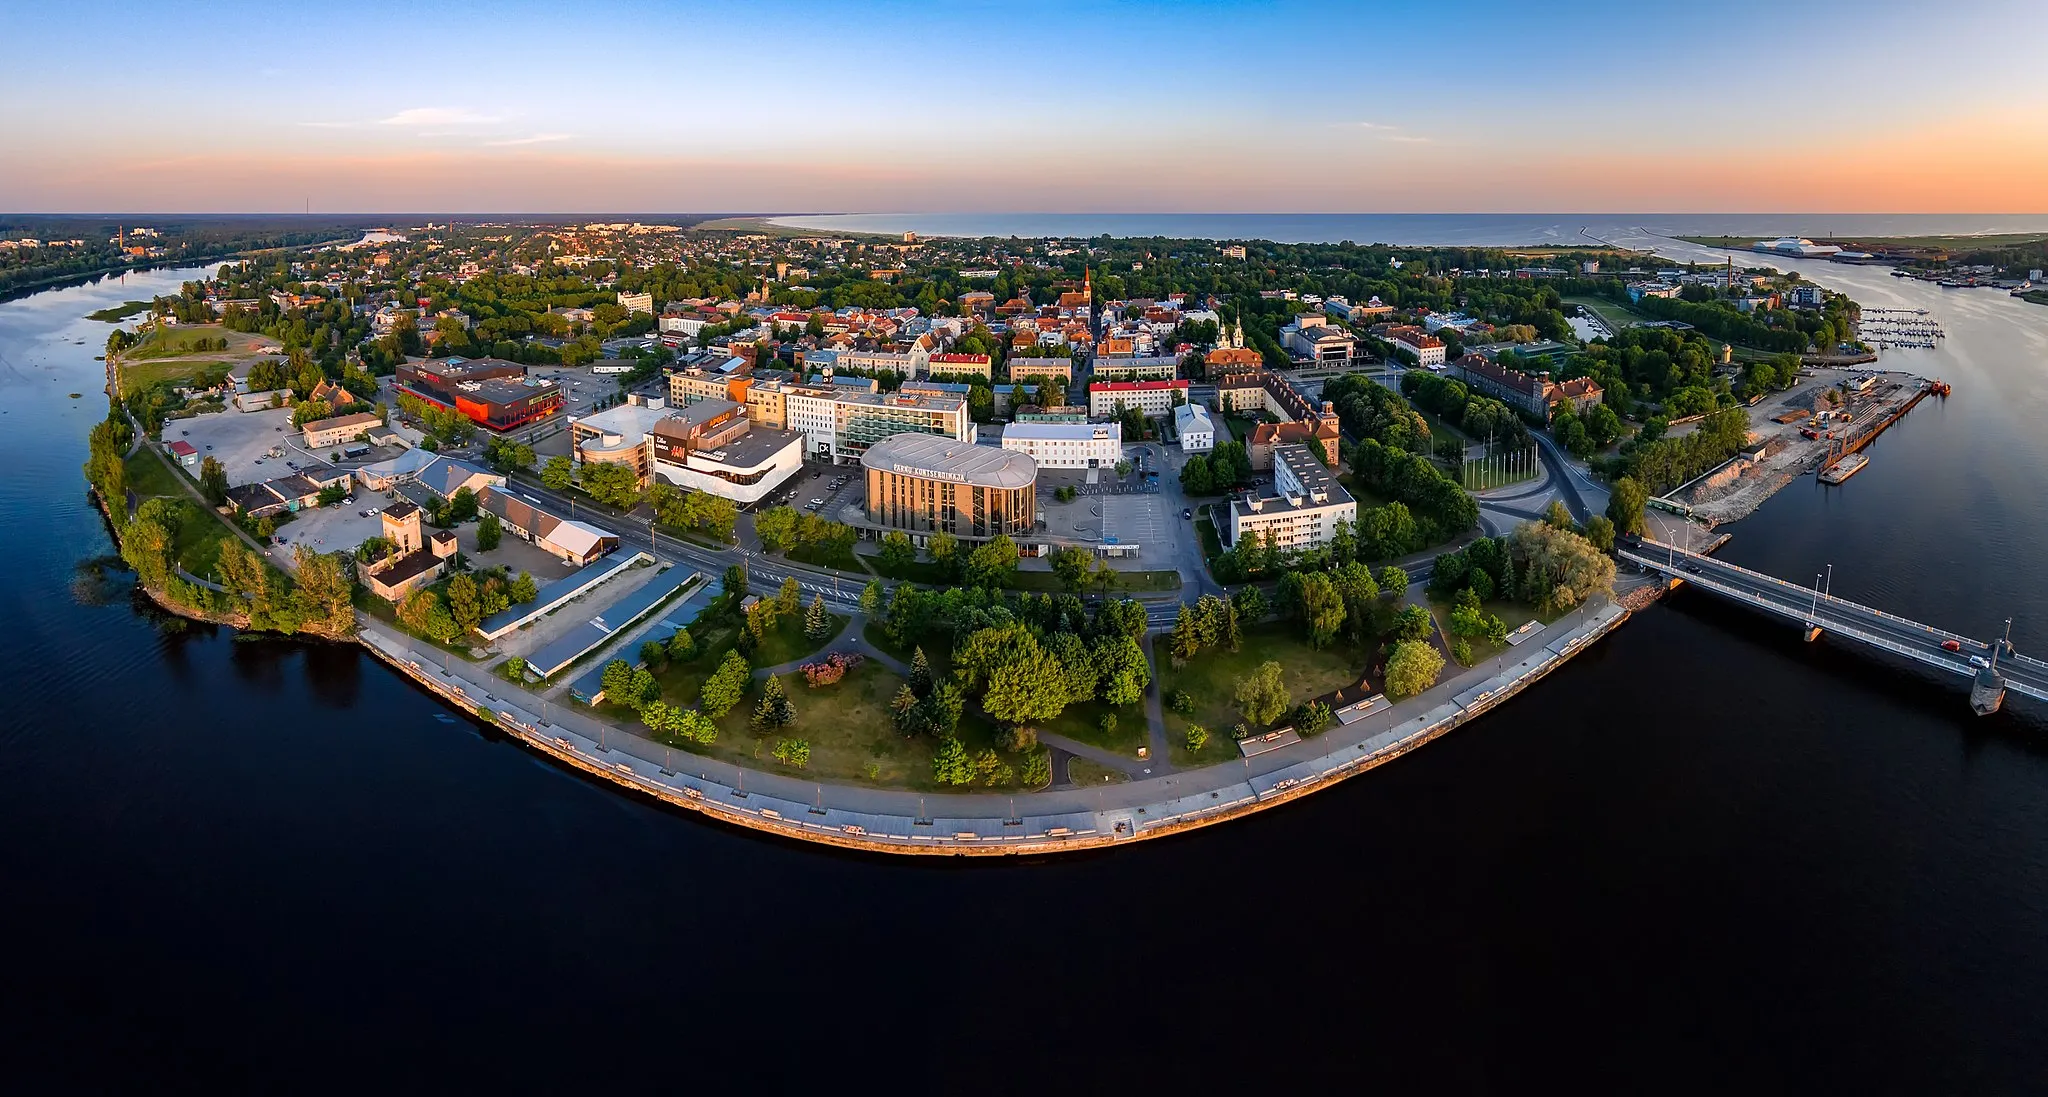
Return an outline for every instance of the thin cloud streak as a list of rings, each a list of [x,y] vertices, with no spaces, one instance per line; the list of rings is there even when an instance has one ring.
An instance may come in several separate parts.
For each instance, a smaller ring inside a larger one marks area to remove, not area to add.
[[[544,133],[524,137],[487,141],[485,145],[491,147],[504,147],[521,146],[570,140],[574,135],[561,133]]]

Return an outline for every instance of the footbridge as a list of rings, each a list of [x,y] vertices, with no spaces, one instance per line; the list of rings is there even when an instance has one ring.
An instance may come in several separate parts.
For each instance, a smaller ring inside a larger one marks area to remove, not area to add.
[[[2006,638],[1989,643],[1936,628],[1831,595],[1818,582],[1812,587],[1801,586],[1664,543],[1646,539],[1621,546],[1618,557],[1676,582],[1687,583],[1797,624],[1810,641],[1825,633],[1864,644],[1970,680],[1972,707],[1981,713],[1995,711],[2007,689],[2038,700],[2048,700],[2048,663],[2016,653]]]

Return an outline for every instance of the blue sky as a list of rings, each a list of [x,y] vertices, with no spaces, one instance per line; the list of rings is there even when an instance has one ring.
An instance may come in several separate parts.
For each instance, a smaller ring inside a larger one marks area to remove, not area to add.
[[[1339,211],[1804,209],[2033,212],[2048,205],[2048,81],[2032,70],[2048,30],[2048,3],[1804,4],[1214,3],[684,4],[9,5],[0,20],[10,64],[0,69],[0,209],[323,210],[730,210]]]

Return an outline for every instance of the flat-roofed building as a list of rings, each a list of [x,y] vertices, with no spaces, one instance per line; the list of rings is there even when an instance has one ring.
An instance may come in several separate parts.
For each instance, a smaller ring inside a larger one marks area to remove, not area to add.
[[[1119,407],[1135,408],[1147,416],[1163,416],[1169,414],[1175,403],[1186,403],[1190,384],[1187,380],[1156,380],[1147,381],[1092,383],[1089,387],[1089,414],[1098,418],[1115,414]]]
[[[618,464],[630,468],[641,485],[645,486],[651,473],[652,451],[647,440],[655,424],[675,413],[661,399],[647,400],[636,396],[628,403],[586,416],[571,418],[570,425],[572,455],[579,464]]]
[[[1004,428],[1000,443],[1003,449],[1030,455],[1039,468],[1080,469],[1114,467],[1122,458],[1121,423],[1094,423],[1017,422]]]
[[[1284,445],[1273,450],[1274,485],[1272,495],[1245,494],[1231,499],[1224,536],[1233,547],[1247,536],[1257,536],[1261,543],[1284,549],[1305,549],[1330,542],[1339,522],[1356,523],[1357,503],[1330,472],[1303,445]]]
[[[703,399],[724,399],[746,404],[753,366],[746,359],[734,356],[710,363],[693,363],[671,370],[667,377],[669,402],[680,407]]]
[[[525,365],[492,358],[469,360],[408,360],[397,368],[396,382],[400,392],[457,412],[494,431],[504,431],[544,419],[558,412],[565,402],[560,389],[554,382],[526,377]]]
[[[1018,536],[1034,530],[1036,519],[1035,492],[1037,465],[1028,454],[926,434],[898,434],[871,445],[860,457],[866,480],[865,522],[874,537],[895,529],[905,531],[920,543],[932,533],[944,532],[964,540],[985,541],[999,535]]]
[[[976,425],[969,414],[967,401],[960,397],[896,393],[862,393],[841,397],[833,402],[832,459],[836,464],[855,459],[876,443],[898,434],[913,433],[940,436],[970,445],[977,441]]]
[[[706,400],[653,423],[648,438],[652,474],[669,483],[744,503],[758,502],[802,468],[802,435],[794,431],[758,426],[748,418],[744,407],[731,401]]]

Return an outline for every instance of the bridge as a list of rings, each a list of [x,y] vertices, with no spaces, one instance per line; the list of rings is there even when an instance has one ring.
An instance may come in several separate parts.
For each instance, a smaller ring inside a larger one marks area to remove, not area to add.
[[[1649,571],[1711,592],[1798,624],[1810,641],[1824,632],[1870,646],[1972,681],[1972,705],[1982,714],[1996,710],[2006,689],[2039,700],[2048,700],[2048,663],[2016,653],[2005,640],[1988,643],[1909,620],[1835,596],[1816,586],[1804,587],[1664,543],[1646,539],[1623,546],[1616,555]],[[1942,646],[1953,642],[1956,651]]]

